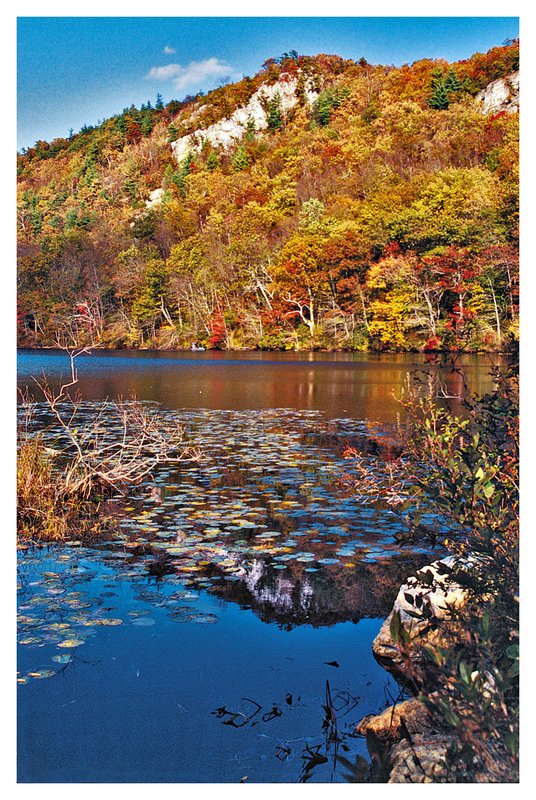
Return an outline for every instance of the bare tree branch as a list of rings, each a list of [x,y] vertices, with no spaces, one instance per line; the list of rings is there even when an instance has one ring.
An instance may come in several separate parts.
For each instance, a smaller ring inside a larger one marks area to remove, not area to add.
[[[66,494],[87,498],[96,490],[111,490],[122,492],[125,486],[138,483],[160,464],[173,464],[201,459],[200,452],[192,446],[185,444],[183,428],[175,422],[149,409],[142,402],[118,400],[104,404],[93,419],[79,422],[80,400],[72,397],[70,391],[78,382],[76,358],[88,350],[84,348],[76,351],[68,351],[70,359],[71,379],[54,392],[45,375],[41,380],[34,379],[42,393],[46,404],[67,441],[72,454],[64,470],[64,489]]]

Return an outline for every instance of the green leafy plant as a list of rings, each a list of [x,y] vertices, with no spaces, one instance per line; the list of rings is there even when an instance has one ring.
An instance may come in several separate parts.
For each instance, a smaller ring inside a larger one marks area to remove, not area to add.
[[[362,500],[386,506],[407,523],[409,538],[429,536],[452,556],[452,566],[446,569],[446,584],[453,582],[462,587],[467,601],[439,620],[414,596],[405,597],[420,617],[426,615],[441,633],[441,643],[414,642],[398,611],[393,614],[390,634],[401,654],[407,682],[419,693],[438,729],[453,737],[443,765],[450,781],[515,781],[517,777],[519,694],[519,628],[518,617],[519,573],[519,481],[518,384],[517,367],[514,363],[505,371],[495,370],[496,389],[484,397],[466,397],[464,415],[456,415],[432,398],[410,393],[401,401],[406,414],[403,433],[406,449],[384,469],[363,464],[361,477],[353,487]],[[432,586],[425,570],[419,573],[424,588]],[[431,527],[422,518],[430,519],[431,513],[440,524]]]

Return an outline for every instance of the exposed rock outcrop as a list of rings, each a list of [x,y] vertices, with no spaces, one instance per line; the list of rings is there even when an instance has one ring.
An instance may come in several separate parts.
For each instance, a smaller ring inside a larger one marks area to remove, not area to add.
[[[375,657],[386,669],[394,674],[403,675],[403,665],[399,649],[392,636],[391,625],[394,615],[398,613],[402,624],[415,644],[438,643],[444,634],[436,624],[437,620],[450,619],[454,610],[460,608],[466,602],[467,592],[451,577],[455,561],[454,557],[446,557],[420,569],[402,585],[396,598],[391,612],[383,624],[372,646]]]
[[[161,205],[162,199],[164,193],[164,189],[160,187],[154,190],[150,193],[149,198],[145,203],[147,210],[152,208]]]
[[[297,91],[299,77],[282,72],[277,82],[270,84],[263,84],[252,96],[247,104],[235,110],[230,117],[222,119],[206,128],[198,130],[188,135],[178,139],[172,143],[173,156],[177,162],[182,161],[190,151],[199,152],[204,142],[208,142],[216,148],[230,149],[242,140],[249,124],[254,124],[256,132],[268,129],[268,117],[265,106],[279,94],[281,102],[281,109],[284,114],[298,105],[299,99]],[[305,80],[304,91],[306,102],[311,106],[317,97],[318,93],[313,87],[310,81]]]
[[[425,704],[416,699],[410,699],[385,709],[381,714],[366,717],[358,724],[357,733],[367,737],[367,744],[374,760],[376,780],[391,783],[443,783],[448,781],[445,757],[455,738],[435,728]],[[393,617],[397,616],[414,645],[412,659],[418,660],[418,645],[445,643],[445,631],[438,622],[451,622],[454,612],[465,604],[468,598],[467,590],[458,583],[455,576],[462,570],[471,570],[476,562],[471,559],[461,562],[453,557],[446,557],[420,569],[402,585],[389,615],[372,645],[374,655],[386,669],[401,678],[406,678],[402,654],[393,636]]]
[[[374,758],[375,777],[390,783],[439,783],[446,782],[447,778],[444,762],[449,746],[453,743],[453,737],[436,732],[425,705],[417,699],[410,699],[388,708],[379,715],[366,717],[358,724],[357,733],[366,736],[369,749]]]
[[[497,113],[501,111],[505,111],[511,113],[519,111],[519,72],[515,72],[503,78],[498,79],[492,82],[475,97],[481,102],[485,113]]]
[[[385,782],[395,784],[412,783],[451,783],[455,779],[447,766],[449,759],[449,750],[459,744],[456,734],[438,731],[424,703],[417,699],[410,699],[385,709],[380,715],[365,717],[359,724],[355,732],[366,737],[369,750],[373,758],[372,777],[375,782]],[[500,753],[492,741],[489,745],[489,767],[484,771],[475,773],[473,779],[475,783],[504,783],[509,768],[501,761]]]

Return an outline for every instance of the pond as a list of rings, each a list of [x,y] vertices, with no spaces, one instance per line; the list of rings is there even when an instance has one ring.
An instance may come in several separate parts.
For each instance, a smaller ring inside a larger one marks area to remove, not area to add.
[[[106,398],[134,396],[184,428],[185,436],[201,448],[202,461],[158,468],[121,505],[117,528],[91,548],[74,539],[61,546],[20,549],[18,563],[18,782],[237,783],[345,782],[358,758],[367,756],[365,741],[353,734],[358,720],[392,703],[400,688],[373,659],[370,646],[404,578],[432,556],[424,547],[400,548],[396,538],[399,522],[387,511],[376,511],[355,501],[351,494],[352,462],[344,459],[344,446],[355,443],[372,459],[390,442],[390,428],[400,410],[391,393],[400,391],[409,372],[426,365],[420,356],[368,356],[348,354],[98,353],[77,359],[82,419],[91,419]],[[19,387],[44,371],[54,385],[69,375],[69,362],[64,353],[22,351],[18,363]],[[472,388],[480,392],[490,389],[489,361],[467,356],[465,370]],[[460,389],[460,375],[434,366],[432,380],[454,396]],[[337,712],[337,737],[329,737],[324,724],[326,697]],[[36,424],[44,427],[47,415],[38,402]]]

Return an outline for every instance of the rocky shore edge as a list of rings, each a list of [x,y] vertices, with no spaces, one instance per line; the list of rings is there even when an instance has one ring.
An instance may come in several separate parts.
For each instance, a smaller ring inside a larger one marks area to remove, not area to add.
[[[452,636],[452,625],[442,627],[441,622],[452,621],[453,615],[467,602],[467,592],[451,576],[454,567],[459,568],[459,560],[449,556],[420,569],[401,586],[392,609],[372,645],[373,653],[380,664],[411,691],[411,678],[407,670],[403,647],[400,647],[398,633],[402,625],[410,648],[416,655],[421,645],[446,645],[445,635]],[[445,760],[449,749],[455,742],[455,736],[438,730],[424,702],[416,696],[387,707],[381,714],[363,717],[355,731],[366,738],[369,751],[372,757],[372,781],[392,783],[444,783],[449,781]],[[469,561],[464,566],[471,568]]]

